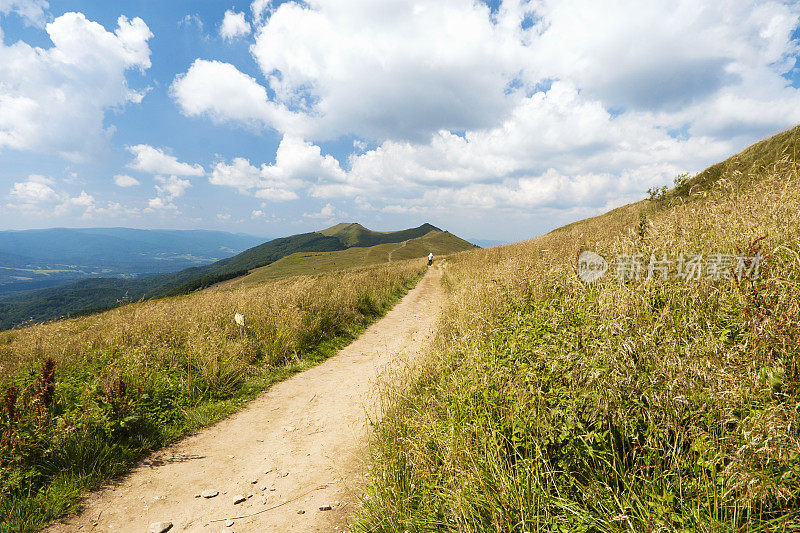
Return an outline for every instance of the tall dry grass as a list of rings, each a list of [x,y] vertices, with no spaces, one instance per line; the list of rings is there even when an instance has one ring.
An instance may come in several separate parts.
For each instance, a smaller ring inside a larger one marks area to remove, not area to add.
[[[59,367],[82,365],[114,353],[105,370],[111,374],[125,370],[149,371],[185,365],[188,357],[198,371],[209,375],[209,386],[217,385],[211,374],[222,364],[231,372],[244,376],[253,364],[282,364],[316,344],[321,337],[346,331],[363,317],[377,314],[397,290],[420,272],[419,262],[409,262],[402,265],[373,267],[329,275],[280,279],[253,286],[229,290],[212,289],[185,296],[135,303],[97,315],[0,332],[0,376],[7,378],[18,374],[20,369],[40,365],[46,358],[53,358]],[[244,336],[232,318],[237,311],[245,316]]]
[[[800,530],[800,220],[800,181],[796,159],[786,156],[770,166],[726,173],[711,189],[634,204],[520,244],[455,255],[447,260],[445,279],[451,301],[430,363],[414,380],[386,394],[385,415],[373,444],[373,481],[365,498],[357,531],[715,531]],[[610,260],[622,253],[731,253],[760,247],[763,256],[760,280],[659,280],[619,281],[610,273],[594,286],[586,287],[576,276],[576,257],[584,249],[594,250]]]
[[[273,382],[324,359],[387,310],[424,272],[424,261],[418,260],[367,267],[316,276],[281,279],[232,289],[210,289],[189,295],[131,304],[101,314],[0,332],[0,395],[5,399],[0,414],[0,531],[31,531],[72,507],[82,491],[127,468],[137,457],[229,412]],[[245,315],[243,329],[234,322],[234,313]]]

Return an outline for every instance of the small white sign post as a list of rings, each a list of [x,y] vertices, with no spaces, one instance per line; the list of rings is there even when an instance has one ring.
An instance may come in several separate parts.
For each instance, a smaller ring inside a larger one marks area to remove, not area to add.
[[[243,341],[244,337],[244,333],[245,319],[243,314],[237,312],[234,316],[234,320],[235,322],[239,327],[240,332],[240,336]]]

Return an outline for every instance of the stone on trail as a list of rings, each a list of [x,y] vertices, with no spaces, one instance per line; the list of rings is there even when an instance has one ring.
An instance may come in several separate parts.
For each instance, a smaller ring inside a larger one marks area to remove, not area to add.
[[[204,498],[211,498],[215,497],[219,494],[218,490],[209,489],[202,491],[201,496]]]
[[[150,524],[149,533],[165,533],[173,528],[173,522],[168,522],[156,522]]]
[[[321,511],[328,511],[332,509],[332,506],[330,505],[323,505],[319,507],[320,512]]]
[[[230,519],[228,519],[225,523],[225,527],[232,527],[234,524],[235,523],[234,520]]]
[[[234,504],[238,504],[243,502],[246,501],[247,498],[243,495],[236,495],[234,498]]]

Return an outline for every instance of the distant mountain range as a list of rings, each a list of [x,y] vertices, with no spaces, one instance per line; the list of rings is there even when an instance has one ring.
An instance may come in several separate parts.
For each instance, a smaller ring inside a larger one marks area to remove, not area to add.
[[[175,272],[189,267],[209,264],[247,249],[263,241],[259,237],[215,231],[193,230],[147,230],[124,228],[102,228],[80,229],[55,228],[51,229],[16,231],[0,231],[0,297],[26,291],[63,285],[90,277],[116,277],[130,279],[162,273]]]
[[[183,294],[247,274],[250,270],[268,265],[286,256],[299,252],[330,252],[407,241],[441,230],[427,223],[415,228],[391,232],[376,232],[354,223],[343,223],[318,232],[310,232],[272,240],[246,250],[236,255],[206,265],[190,267],[179,271],[132,279],[122,279],[118,277],[99,277],[84,279],[67,285],[14,294],[0,298],[0,329],[6,329],[22,323],[35,322],[110,308],[125,302],[148,298]],[[458,239],[459,243],[452,246],[452,251],[474,247],[469,243]]]

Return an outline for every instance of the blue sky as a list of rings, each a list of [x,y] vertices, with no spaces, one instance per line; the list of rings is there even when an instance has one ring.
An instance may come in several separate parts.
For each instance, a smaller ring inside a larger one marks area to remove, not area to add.
[[[429,222],[468,237],[509,240],[529,238],[558,226],[642,198],[645,190],[683,172],[696,172],[760,139],[800,123],[799,6],[796,2],[738,2],[734,5],[698,1],[600,2],[585,0],[498,1],[444,0],[417,1],[311,0],[306,2],[82,1],[0,0],[0,229],[63,226],[112,226],[221,229],[272,237],[316,229],[341,221],[357,221],[376,229],[394,229]]]

